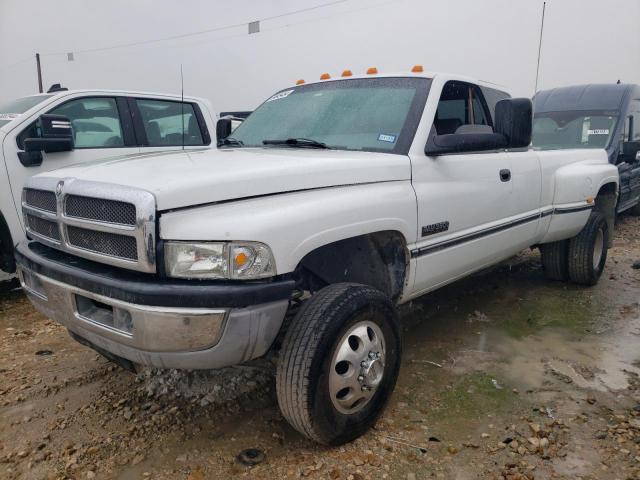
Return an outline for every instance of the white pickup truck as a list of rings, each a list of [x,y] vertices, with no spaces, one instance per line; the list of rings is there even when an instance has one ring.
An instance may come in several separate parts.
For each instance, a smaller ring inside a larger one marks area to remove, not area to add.
[[[33,175],[54,169],[104,158],[164,150],[182,149],[184,132],[185,149],[209,148],[215,120],[208,101],[199,98],[185,97],[183,106],[180,96],[142,92],[102,90],[69,90],[55,85],[47,93],[20,98],[0,105],[0,215],[0,270],[9,273],[15,271],[13,252],[14,246],[25,237],[20,212],[22,189],[27,178]],[[54,137],[42,138],[50,133],[43,128],[51,125],[51,119],[58,125],[70,125],[73,132],[72,140]]]
[[[37,309],[66,326],[75,339],[122,363],[184,369],[209,369],[242,363],[278,348],[277,395],[283,415],[302,434],[324,444],[339,444],[358,437],[372,425],[389,398],[398,376],[401,356],[401,331],[395,306],[538,245],[548,277],[589,285],[596,283],[604,267],[613,224],[619,174],[602,150],[530,151],[532,113],[529,99],[511,99],[493,85],[454,75],[424,74],[417,67],[413,73],[353,76],[295,85],[271,96],[215,150],[152,155],[67,168],[31,177],[23,191],[22,206],[30,240],[19,244],[16,253],[22,284]],[[230,120],[220,119],[221,133]]]

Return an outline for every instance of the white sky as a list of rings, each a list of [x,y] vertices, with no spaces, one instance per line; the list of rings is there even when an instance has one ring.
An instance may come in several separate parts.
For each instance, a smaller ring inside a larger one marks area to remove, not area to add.
[[[532,96],[534,89],[542,0],[259,0],[106,0],[0,0],[0,101],[37,92],[34,52],[41,52],[45,91],[50,84],[60,82],[71,88],[111,88],[145,90],[177,93],[180,89],[180,63],[184,67],[185,93],[210,98],[215,110],[252,109],[274,91],[294,83],[298,78],[315,79],[325,71],[337,76],[346,67],[358,73],[373,65],[381,71],[403,71],[420,62],[426,70],[456,72],[505,85],[514,95]],[[547,0],[539,89],[581,83],[621,81],[640,84],[640,0]],[[108,50],[87,51],[239,24],[238,26],[189,37]],[[261,33],[248,35],[246,23],[316,6],[321,8],[261,21]],[[69,63],[66,52],[74,52],[75,60]]]

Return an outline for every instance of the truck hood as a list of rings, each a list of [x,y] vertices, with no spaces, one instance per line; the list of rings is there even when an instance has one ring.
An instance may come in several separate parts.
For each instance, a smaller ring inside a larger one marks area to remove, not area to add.
[[[409,180],[411,173],[410,162],[407,156],[383,153],[359,152],[269,147],[267,148],[213,149],[198,151],[178,151],[130,156],[81,164],[37,175],[41,177],[61,179],[69,178],[122,185],[145,190],[154,194],[159,211],[249,197],[328,187],[388,181]]]

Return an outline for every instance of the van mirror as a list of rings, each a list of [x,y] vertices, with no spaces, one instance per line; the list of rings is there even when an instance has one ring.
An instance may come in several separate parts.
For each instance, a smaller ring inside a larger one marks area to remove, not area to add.
[[[60,115],[44,114],[39,117],[38,122],[41,133],[40,137],[24,139],[24,148],[26,152],[42,152],[51,153],[69,151],[74,149],[73,131],[71,122],[67,117]]]
[[[622,147],[621,152],[622,161],[629,163],[640,162],[640,141],[628,141],[622,143]]]

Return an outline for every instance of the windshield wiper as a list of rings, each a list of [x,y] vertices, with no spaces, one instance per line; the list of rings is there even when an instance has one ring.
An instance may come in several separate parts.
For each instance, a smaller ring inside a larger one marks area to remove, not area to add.
[[[324,143],[312,139],[304,138],[288,138],[286,139],[267,139],[262,142],[265,145],[283,145],[297,147],[303,147],[325,149],[332,149]]]
[[[227,137],[218,142],[218,146],[244,146],[243,142],[232,137]]]

